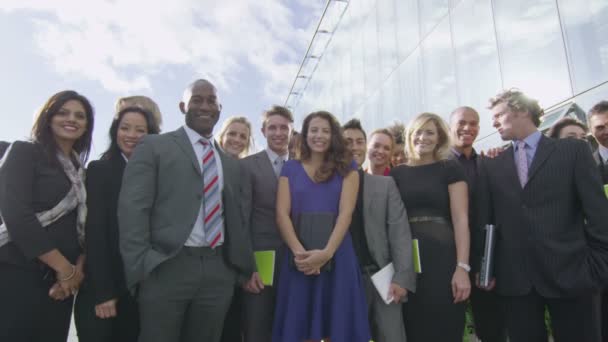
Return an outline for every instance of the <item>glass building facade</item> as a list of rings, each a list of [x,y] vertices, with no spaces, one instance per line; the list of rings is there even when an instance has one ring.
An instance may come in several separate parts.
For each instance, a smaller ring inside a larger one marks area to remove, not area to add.
[[[359,118],[367,131],[389,125],[396,120],[406,123],[417,114],[427,110],[447,118],[455,107],[466,105],[476,108],[481,113],[481,130],[477,145],[482,148],[498,144],[499,140],[492,127],[487,108],[489,98],[501,90],[515,87],[538,99],[546,112],[574,102],[585,111],[601,99],[608,99],[608,0],[353,0],[329,2],[286,102],[300,122],[305,115],[316,110],[327,110],[335,114],[341,122],[354,117]]]

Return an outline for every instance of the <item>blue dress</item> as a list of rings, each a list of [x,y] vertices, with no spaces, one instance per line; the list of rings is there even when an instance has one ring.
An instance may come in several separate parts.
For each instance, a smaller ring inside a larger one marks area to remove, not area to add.
[[[300,342],[306,339],[319,340],[329,337],[332,342],[370,342],[370,333],[367,312],[367,306],[361,276],[350,233],[348,231],[334,256],[332,269],[315,276],[307,276],[297,270],[287,261],[294,256],[289,250],[285,253],[278,281],[277,300],[273,329],[273,342]],[[342,187],[343,177],[335,173],[328,181],[321,183],[312,182],[299,161],[289,160],[282,169],[281,175],[288,178],[291,197],[291,217],[313,213],[334,213],[337,217]]]

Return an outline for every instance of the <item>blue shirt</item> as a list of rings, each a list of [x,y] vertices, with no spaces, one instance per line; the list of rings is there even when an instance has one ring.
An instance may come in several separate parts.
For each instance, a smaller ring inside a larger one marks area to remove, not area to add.
[[[527,165],[529,170],[540,140],[543,134],[539,131],[537,131],[522,140],[526,143],[525,148],[527,160]],[[517,144],[519,140],[512,141],[514,149],[514,155],[516,161],[517,159],[517,148],[518,150]]]

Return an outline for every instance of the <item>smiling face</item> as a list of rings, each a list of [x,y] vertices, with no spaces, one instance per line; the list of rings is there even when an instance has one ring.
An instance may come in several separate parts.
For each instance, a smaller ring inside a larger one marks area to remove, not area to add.
[[[141,113],[135,112],[128,112],[124,114],[118,126],[117,135],[117,143],[119,148],[124,155],[129,158],[140,139],[148,133],[148,128],[146,118]]]
[[[332,136],[331,127],[329,121],[323,118],[319,117],[314,117],[310,122],[307,134],[306,143],[313,154],[314,153],[324,153],[328,151],[330,147],[331,141],[331,134]]]
[[[479,133],[479,117],[477,113],[469,109],[460,109],[453,113],[450,119],[450,130],[452,137],[453,146],[460,148],[467,148],[472,146]]]
[[[412,141],[414,148],[415,153],[421,158],[426,157],[433,156],[439,142],[439,137],[437,127],[433,121],[428,121],[422,126],[417,130],[416,130],[412,136]]]
[[[358,129],[351,128],[343,130],[343,135],[347,143],[347,145],[353,155],[353,157],[359,168],[364,163],[366,155],[366,138],[363,132]]]
[[[228,154],[236,158],[240,156],[246,148],[249,142],[250,134],[249,127],[241,122],[232,122],[226,129],[224,135],[222,139],[223,144],[222,147]]]
[[[55,115],[51,118],[50,123],[51,130],[55,140],[59,144],[74,144],[86,131],[88,122],[86,113],[84,107],[80,101],[74,100],[69,100],[62,105]]]
[[[592,134],[599,144],[603,146],[608,148],[608,112],[604,112],[600,113],[597,113],[591,116],[589,120],[589,127]]]
[[[282,155],[288,152],[289,137],[290,137],[292,130],[292,123],[285,117],[277,114],[268,116],[262,128],[262,132],[267,141],[267,145],[269,149],[280,155]]]
[[[405,164],[407,161],[407,157],[405,151],[405,145],[403,144],[395,144],[392,154],[391,158],[391,162],[392,166],[396,166],[398,165]]]
[[[382,167],[389,167],[391,156],[392,158],[392,146],[393,142],[390,136],[383,133],[377,133],[372,135],[368,144],[368,151],[367,156],[370,162],[370,166],[379,168]]]
[[[193,85],[191,89],[186,91],[183,101],[179,104],[181,112],[186,114],[186,125],[204,137],[210,137],[213,131],[214,126],[218,122],[221,110],[221,106],[218,100],[216,89],[211,83],[204,81],[199,81]]]

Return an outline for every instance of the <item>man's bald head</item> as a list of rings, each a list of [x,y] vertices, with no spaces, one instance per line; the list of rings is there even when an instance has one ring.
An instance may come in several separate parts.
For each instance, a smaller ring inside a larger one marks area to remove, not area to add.
[[[215,91],[213,92],[217,93],[217,90],[215,86],[209,81],[205,79],[197,79],[191,83],[187,86],[183,93],[182,100],[182,102],[187,103],[192,95],[193,89],[204,86],[210,87]]]
[[[450,116],[450,130],[454,147],[459,149],[468,148],[472,146],[479,133],[479,115],[477,111],[471,107],[466,106],[462,106],[453,111]]]
[[[219,118],[222,106],[219,101],[216,88],[212,83],[204,79],[200,79],[191,83],[184,92],[182,101],[179,104],[179,108],[186,116],[186,125],[205,137],[210,137],[212,133],[213,129]]]

